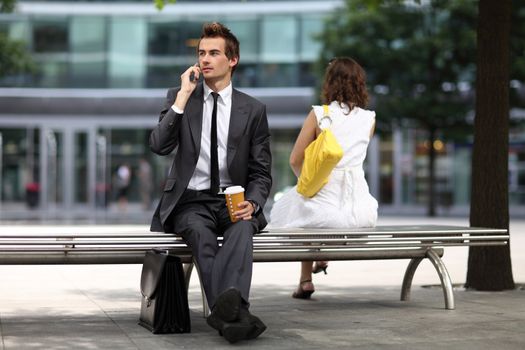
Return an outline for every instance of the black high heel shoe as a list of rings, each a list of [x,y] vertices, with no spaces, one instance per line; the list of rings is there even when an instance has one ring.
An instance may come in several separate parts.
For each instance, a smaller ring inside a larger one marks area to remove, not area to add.
[[[314,293],[315,289],[313,284],[311,280],[303,280],[305,281],[301,281],[296,291],[295,290],[292,296],[293,298],[302,299],[310,299],[311,295]]]
[[[326,261],[316,261],[314,264],[312,271],[312,273],[316,274],[322,271],[323,271],[325,275],[327,274],[328,262]]]

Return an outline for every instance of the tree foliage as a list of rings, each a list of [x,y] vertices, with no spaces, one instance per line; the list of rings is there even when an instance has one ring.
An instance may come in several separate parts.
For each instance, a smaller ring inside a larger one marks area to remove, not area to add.
[[[327,22],[320,38],[324,46],[320,60],[322,67],[332,57],[351,56],[363,65],[366,71],[378,120],[378,130],[385,130],[395,123],[400,125],[409,121],[411,125],[428,130],[428,168],[429,178],[427,191],[428,195],[428,215],[435,215],[436,194],[434,188],[434,174],[436,151],[433,146],[438,135],[447,136],[455,135],[457,129],[464,135],[467,124],[467,112],[472,109],[472,99],[469,95],[475,79],[476,7],[470,0],[458,0],[454,1],[434,0],[418,3],[393,0],[374,1],[366,0],[347,0],[344,8],[333,15]]]
[[[327,23],[321,38],[324,45],[321,61],[325,62],[335,56],[352,56],[365,67],[378,114],[378,119],[388,126],[392,121],[413,120],[418,127],[439,129],[443,130],[464,123],[466,112],[473,107],[465,101],[465,88],[473,85],[475,70],[475,33],[476,8],[471,1],[430,1],[430,5],[409,4],[392,0],[384,0],[378,4],[365,0],[347,0],[345,8],[332,16]]]
[[[0,32],[0,79],[8,78],[11,76],[19,76],[22,74],[35,72],[36,67],[31,57],[27,51],[26,46],[23,42],[9,39],[5,33]],[[9,12],[13,11],[16,4],[16,0],[0,0],[0,12]]]
[[[16,0],[1,0],[0,3],[0,12],[11,12],[14,10],[16,2]]]
[[[166,4],[170,3],[172,4],[176,3],[176,0],[153,0],[153,2],[155,6],[158,10],[162,10]]]
[[[35,71],[35,65],[26,50],[26,46],[23,42],[10,40],[0,32],[0,78],[6,78],[26,73],[30,73]]]

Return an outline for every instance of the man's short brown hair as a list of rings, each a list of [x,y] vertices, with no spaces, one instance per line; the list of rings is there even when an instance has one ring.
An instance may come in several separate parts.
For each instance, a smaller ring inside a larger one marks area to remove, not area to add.
[[[237,58],[238,60],[240,59],[239,46],[239,42],[235,35],[225,26],[218,22],[214,22],[210,23],[206,23],[203,25],[202,32],[199,42],[197,46],[198,51],[200,46],[200,41],[204,38],[213,38],[220,37],[225,40],[225,55],[230,59]],[[232,74],[237,66],[238,62],[232,69]]]

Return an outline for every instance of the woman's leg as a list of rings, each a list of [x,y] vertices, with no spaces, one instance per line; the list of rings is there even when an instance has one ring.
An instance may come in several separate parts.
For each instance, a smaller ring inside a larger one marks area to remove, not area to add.
[[[310,281],[311,283],[312,277],[313,261],[302,261],[301,264],[301,268],[300,283],[304,281]]]
[[[314,286],[312,282],[312,261],[303,261],[301,264],[301,271],[300,280],[298,288],[294,292],[292,296],[295,298],[304,299],[309,299],[311,295],[315,290]]]

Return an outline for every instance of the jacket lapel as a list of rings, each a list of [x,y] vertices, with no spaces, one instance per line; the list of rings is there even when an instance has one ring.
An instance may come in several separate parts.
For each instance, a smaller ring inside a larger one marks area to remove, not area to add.
[[[192,137],[197,156],[200,152],[201,140],[202,125],[203,115],[203,86],[201,82],[195,90],[194,94],[190,98],[185,109],[188,111],[188,115],[186,115],[189,125],[190,130]]]
[[[235,89],[233,89],[232,94],[232,104],[229,128],[227,148],[227,158],[228,168],[230,168],[232,161],[235,157],[237,146],[244,133],[248,120],[248,106],[242,100],[242,95]]]

